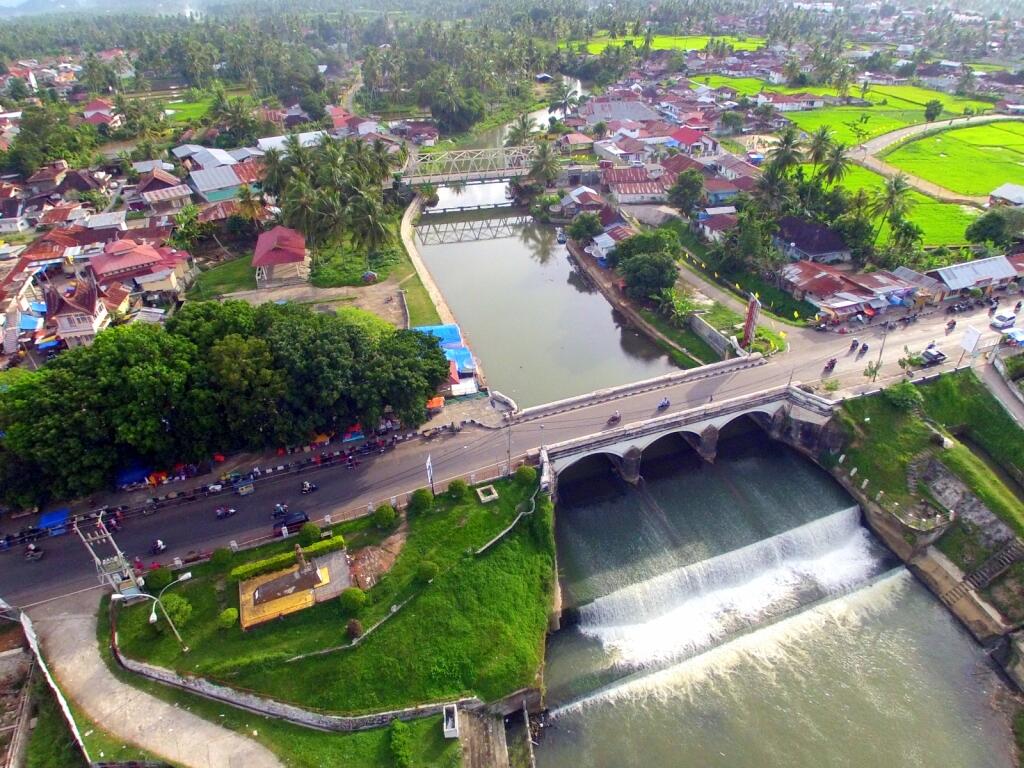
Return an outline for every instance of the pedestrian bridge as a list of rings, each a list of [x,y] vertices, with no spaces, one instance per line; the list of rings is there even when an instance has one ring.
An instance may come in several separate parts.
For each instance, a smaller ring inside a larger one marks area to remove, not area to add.
[[[668,435],[677,434],[687,441],[701,457],[710,462],[715,460],[719,435],[731,422],[748,417],[776,438],[786,437],[795,442],[810,446],[817,440],[822,426],[830,420],[834,407],[832,402],[790,385],[784,385],[772,389],[705,405],[700,407],[607,429],[598,433],[546,446],[541,449],[542,482],[554,494],[556,490],[558,474],[586,457],[601,454],[608,457],[624,480],[631,483],[639,482],[641,460],[645,449],[658,440]]]
[[[517,237],[522,226],[532,223],[532,217],[523,215],[504,216],[480,220],[458,221],[446,221],[439,217],[446,211],[440,211],[436,220],[433,216],[424,217],[416,228],[416,234],[423,245],[439,245]]]
[[[440,185],[457,182],[466,183],[473,182],[506,181],[527,175],[537,150],[536,145],[504,147],[485,149],[455,150],[432,153],[412,152],[403,171],[403,182],[413,186],[428,184]]]

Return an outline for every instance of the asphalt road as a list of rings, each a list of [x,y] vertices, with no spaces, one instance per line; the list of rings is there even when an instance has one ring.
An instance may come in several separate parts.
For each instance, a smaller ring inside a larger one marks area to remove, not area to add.
[[[233,519],[216,521],[213,508],[227,501],[215,498],[167,509],[128,521],[116,539],[129,558],[139,555],[148,563],[154,560],[146,555],[151,541],[160,537],[169,547],[162,561],[194,552],[270,536],[272,529],[271,511],[275,503],[287,503],[292,511],[305,510],[314,521],[329,513],[338,519],[364,513],[367,504],[375,504],[426,485],[425,461],[429,453],[437,481],[478,471],[480,480],[488,468],[504,463],[509,449],[513,457],[545,445],[601,431],[613,409],[621,410],[624,424],[652,417],[663,395],[672,399],[669,413],[755,392],[790,381],[811,382],[821,379],[824,363],[833,356],[839,360],[834,375],[842,381],[844,391],[876,387],[901,375],[896,360],[904,355],[904,346],[917,352],[934,340],[949,355],[949,368],[960,358],[959,344],[964,330],[971,324],[983,331],[982,344],[993,343],[999,334],[989,329],[986,310],[956,316],[959,327],[948,336],[943,329],[949,317],[939,311],[886,334],[882,370],[878,383],[870,385],[862,374],[867,361],[877,359],[885,334],[880,326],[867,326],[855,336],[870,345],[866,356],[849,352],[851,336],[793,328],[790,335],[792,350],[762,365],[621,398],[615,402],[594,405],[518,423],[506,431],[471,428],[430,441],[411,441],[385,454],[369,457],[358,468],[328,467],[304,476],[319,484],[320,491],[303,497],[299,492],[300,478],[284,477],[262,481],[252,497],[232,497],[229,503],[240,511]],[[0,596],[19,607],[95,585],[94,569],[85,548],[74,533],[41,541],[47,555],[40,562],[24,562],[19,548],[0,554]]]

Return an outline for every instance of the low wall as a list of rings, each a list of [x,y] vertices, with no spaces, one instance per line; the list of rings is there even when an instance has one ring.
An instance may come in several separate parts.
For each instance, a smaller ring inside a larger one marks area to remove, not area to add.
[[[727,359],[733,356],[745,357],[750,353],[733,344],[731,340],[704,320],[703,318],[696,314],[691,314],[688,319],[689,328],[710,346],[722,357]]]
[[[455,324],[455,318],[433,278],[422,259],[415,241],[414,222],[422,208],[422,198],[417,194],[401,218],[400,233],[403,244],[418,275],[428,294],[443,324]]]
[[[125,657],[120,653],[117,643],[117,633],[115,628],[112,634],[112,650],[114,657],[122,667],[129,671],[160,683],[184,690],[211,700],[224,703],[259,714],[322,730],[347,732],[370,729],[385,726],[394,719],[409,720],[441,714],[445,705],[454,704],[463,709],[477,710],[484,707],[483,702],[474,697],[451,701],[434,703],[358,716],[335,715],[306,709],[252,693],[216,684],[203,678],[183,676],[167,669]]]
[[[998,354],[993,356],[992,362],[994,367],[1006,384],[1015,398],[1024,406],[1024,393],[1018,385],[1010,377],[1007,371],[1006,365],[1002,357]]]

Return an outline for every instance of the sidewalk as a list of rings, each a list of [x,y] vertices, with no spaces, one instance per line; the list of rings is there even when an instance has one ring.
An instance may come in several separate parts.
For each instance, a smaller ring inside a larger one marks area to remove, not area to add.
[[[30,612],[48,663],[64,692],[87,716],[113,735],[177,764],[197,768],[276,768],[282,765],[271,752],[257,743],[119,681],[106,666],[98,651],[96,635],[96,612],[102,592],[98,589],[41,605]]]
[[[1005,381],[991,363],[986,362],[977,368],[980,377],[990,391],[1000,402],[1020,426],[1024,429],[1024,406],[1011,390]]]

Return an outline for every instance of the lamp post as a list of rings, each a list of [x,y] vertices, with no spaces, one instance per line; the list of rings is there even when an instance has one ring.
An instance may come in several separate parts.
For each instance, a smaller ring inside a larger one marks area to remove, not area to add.
[[[157,596],[154,596],[142,593],[138,596],[153,601],[151,612],[148,621],[151,625],[156,623],[158,619],[156,611],[159,606],[181,647],[182,652],[186,653],[190,650],[185,644],[181,636],[166,610],[161,600],[163,595],[166,590],[175,585],[189,580],[192,576],[192,572],[185,572],[178,577],[175,581],[161,589]],[[129,599],[129,596],[117,593],[112,595],[111,599],[115,601],[123,601]]]

